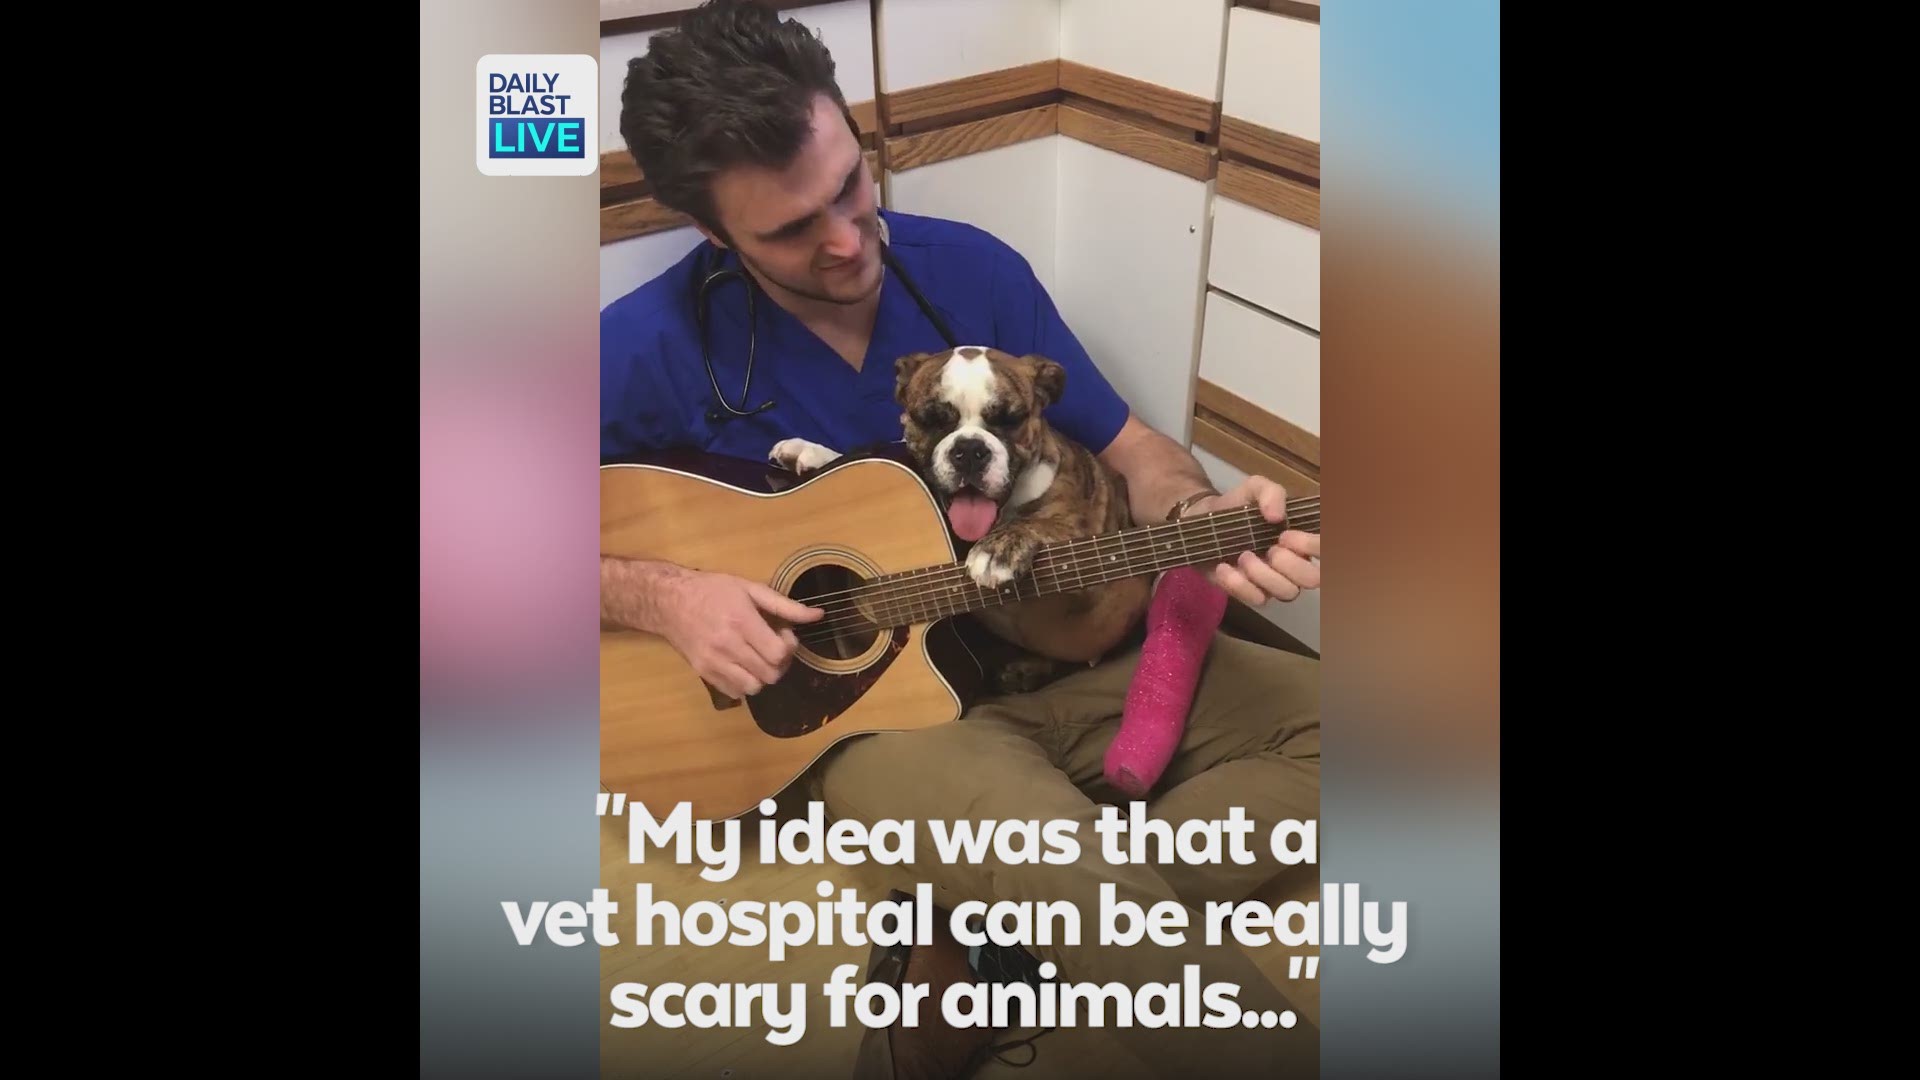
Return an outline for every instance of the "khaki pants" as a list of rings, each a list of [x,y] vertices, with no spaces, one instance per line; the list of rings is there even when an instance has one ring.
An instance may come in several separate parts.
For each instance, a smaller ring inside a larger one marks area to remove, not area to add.
[[[1063,819],[1077,821],[1081,858],[1071,865],[1005,864],[990,855],[982,864],[941,862],[928,827],[916,826],[917,866],[889,868],[905,892],[922,880],[935,885],[937,902],[950,909],[961,900],[1070,901],[1080,910],[1080,945],[1071,947],[1034,945],[1029,952],[1058,966],[1057,982],[1181,985],[1184,964],[1199,965],[1202,983],[1235,983],[1241,1010],[1284,1012],[1291,1005],[1229,937],[1217,948],[1205,945],[1205,903],[1240,900],[1279,873],[1266,843],[1277,821],[1317,819],[1319,798],[1318,662],[1220,634],[1212,644],[1181,745],[1149,799],[1149,812],[1175,827],[1189,819],[1225,819],[1236,805],[1255,823],[1247,844],[1259,858],[1255,865],[1110,864],[1094,828],[1102,802],[1127,803],[1103,778],[1103,756],[1116,734],[1139,648],[1028,694],[985,699],[954,724],[848,740],[821,760],[809,783],[831,817],[860,820]],[[1117,1027],[1109,1005],[1105,1029],[1162,1076],[1193,1071],[1216,1077],[1317,1077],[1318,1034],[1302,1019],[1291,1029]],[[1178,900],[1190,908],[1184,946],[1164,948],[1145,939],[1131,947],[1098,945],[1100,889],[1106,882],[1145,911],[1161,901]]]

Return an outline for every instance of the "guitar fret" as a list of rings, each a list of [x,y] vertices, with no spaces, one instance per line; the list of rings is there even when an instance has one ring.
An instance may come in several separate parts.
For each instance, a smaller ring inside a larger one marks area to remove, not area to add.
[[[890,624],[898,625],[910,619],[911,615],[908,609],[908,603],[912,595],[914,583],[918,570],[904,575],[897,581],[887,600],[889,613],[888,620]]]
[[[891,624],[898,624],[903,621],[903,605],[906,598],[911,595],[915,573],[909,572],[896,580],[886,599],[887,621]]]
[[[918,621],[920,617],[919,604],[919,593],[921,589],[923,572],[915,572],[904,583],[904,591],[897,599],[897,612],[912,621]]]

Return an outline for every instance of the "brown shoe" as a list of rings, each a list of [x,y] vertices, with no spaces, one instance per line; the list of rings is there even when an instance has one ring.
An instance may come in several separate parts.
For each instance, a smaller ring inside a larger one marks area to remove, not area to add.
[[[948,986],[975,981],[966,949],[948,930],[948,911],[935,907],[934,943],[916,946],[874,946],[867,983],[884,983],[897,989],[903,984],[927,985],[929,992],[921,1004],[916,1028],[899,1023],[888,1029],[868,1029],[863,1039],[854,1072],[854,1080],[963,1080],[977,1070],[989,1053],[996,1033],[991,1028],[955,1028],[946,1023],[940,1007]],[[910,905],[914,897],[895,890],[888,899]]]

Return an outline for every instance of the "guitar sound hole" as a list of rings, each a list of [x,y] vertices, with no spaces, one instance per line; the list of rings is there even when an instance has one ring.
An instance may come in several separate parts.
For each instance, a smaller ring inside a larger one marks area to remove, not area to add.
[[[872,646],[881,629],[860,615],[848,591],[865,583],[866,579],[847,567],[825,563],[802,572],[789,591],[790,596],[801,603],[824,609],[825,615],[814,623],[794,626],[794,630],[803,648],[826,660],[850,660],[865,654]]]

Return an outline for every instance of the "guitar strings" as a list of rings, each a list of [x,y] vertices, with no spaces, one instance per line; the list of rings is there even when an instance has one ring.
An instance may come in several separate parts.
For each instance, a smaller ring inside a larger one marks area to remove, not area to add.
[[[1085,564],[1079,555],[1102,554],[1098,546],[1124,534],[1112,534],[1045,549],[1048,560],[1032,569],[1023,581],[1014,583],[1013,595],[974,584],[963,563],[911,572],[908,578],[888,580],[887,587],[866,598],[874,615],[885,622],[874,622],[853,598],[823,605],[819,601],[861,592],[875,583],[801,600],[826,610],[828,617],[810,624],[793,624],[798,636],[812,644],[822,637],[852,628],[895,628],[959,613],[942,610],[954,601],[953,590],[930,592],[932,586],[972,587],[982,600],[992,599],[994,606],[1032,597],[1020,595],[1022,585],[1060,590],[1070,576],[1080,581],[1089,568],[1099,577],[1112,569],[1107,563]],[[1234,510],[1141,530],[1134,541],[1121,541],[1119,550],[1111,553],[1125,560],[1120,577],[1134,576],[1162,567],[1168,549],[1177,543],[1184,549],[1196,535],[1220,545],[1242,545],[1241,552],[1265,547],[1283,531],[1317,529],[1320,517],[1317,506],[1277,525],[1245,513],[1255,508],[1240,508],[1238,514],[1247,520],[1222,526],[1220,518],[1235,516]],[[1227,560],[1223,551],[1217,556],[1173,563],[1163,568]],[[1271,531],[1271,538],[1261,539],[1260,531]],[[1145,550],[1132,550],[1145,543]]]
[[[932,575],[948,573],[957,567],[964,568],[963,563],[907,571],[898,576],[886,575],[853,587],[820,594],[805,598],[792,597],[812,606],[819,606],[816,602],[856,593],[881,585],[883,589],[872,599],[885,599],[888,593],[917,587]],[[1236,517],[1249,516],[1258,507],[1247,505],[1175,522],[1157,524],[1133,531],[1133,535],[1146,539],[1158,539],[1160,531],[1179,527],[1184,543],[1184,532],[1188,526],[1202,524],[1212,525]],[[1067,555],[1074,555],[1079,548],[1099,545],[1129,534],[1116,533],[1070,541],[1056,547],[1051,545],[1044,550],[1050,555],[1057,550]],[[1319,511],[1319,496],[1311,496],[1288,501],[1288,529],[1297,528],[1292,523],[1295,517],[1303,517]],[[1227,527],[1239,527],[1239,523],[1229,521]],[[1122,541],[1123,549],[1133,542]]]
[[[812,624],[795,624],[796,635],[812,646],[843,631],[893,629],[930,621],[971,610],[972,606],[964,602],[952,610],[946,610],[955,597],[943,593],[922,599],[913,598],[876,606],[875,614],[881,621],[877,622],[862,611],[837,609],[832,617]],[[1012,594],[975,585],[969,579],[960,586],[972,585],[981,602],[978,607],[997,606],[1045,595],[1049,587],[1053,592],[1070,591],[1064,586],[1070,572],[1050,565],[1036,568],[1026,578],[1014,584]],[[1130,559],[1119,576],[1123,578],[1175,566],[1227,561],[1223,551],[1220,556],[1167,564],[1161,558]],[[1262,539],[1249,522],[1248,535],[1240,551],[1257,550],[1277,539],[1282,530],[1263,522],[1269,535]],[[1022,594],[1022,586],[1038,587],[1041,591]],[[1104,574],[1110,567],[1101,565],[1097,570]],[[1041,576],[1042,569],[1047,572],[1045,582]],[[1081,580],[1081,574],[1074,573],[1075,580]],[[1110,579],[1100,578],[1097,585]]]
[[[1119,554],[1130,559],[1133,545],[1144,543],[1151,547],[1171,534],[1184,548],[1194,531],[1217,534],[1223,523],[1229,537],[1235,528],[1245,529],[1254,524],[1270,524],[1256,514],[1257,507],[1248,506],[1149,527],[1132,532],[1080,539],[1044,549],[1050,569],[1064,560],[1077,562],[1086,551],[1099,555],[1102,546],[1120,537]],[[911,594],[919,594],[926,585],[949,585],[966,570],[964,562],[910,571],[900,577],[883,577],[851,588],[795,599],[815,607],[833,607],[819,602],[863,593],[875,608],[890,606]],[[1317,526],[1318,495],[1295,500],[1302,508],[1300,519],[1312,515]],[[1303,528],[1290,517],[1287,529]],[[806,625],[819,626],[820,622]]]
[[[891,586],[872,596],[870,607],[896,619],[910,608],[940,608],[953,600],[949,592],[932,593],[925,586],[951,586],[962,590],[968,586],[1005,604],[1006,596],[973,583],[961,563],[930,570],[914,571],[911,580],[890,582]],[[1185,548],[1194,530],[1188,526],[1204,523],[1217,544],[1228,542],[1245,543],[1243,551],[1265,546],[1281,532],[1296,528],[1306,532],[1318,527],[1318,511],[1301,514],[1281,528],[1258,517],[1227,526],[1224,532],[1215,527],[1219,521],[1206,518],[1186,519],[1179,523],[1177,542]],[[1045,549],[1049,560],[1033,568],[1024,583],[1040,586],[1043,570],[1055,590],[1060,590],[1070,572],[1080,579],[1088,568],[1104,573],[1111,568],[1103,564],[1085,565],[1075,554],[1091,547],[1098,556],[1101,538]],[[1170,542],[1155,548],[1154,543],[1166,539],[1167,533],[1150,536],[1142,529],[1139,541],[1123,542],[1116,555],[1127,560],[1121,576],[1130,576],[1158,567]],[[820,605],[830,617],[811,624],[795,624],[798,630],[828,631],[854,625],[879,626],[851,601]],[[1170,565],[1193,565],[1222,560],[1209,557]],[[1258,528],[1274,530],[1269,540],[1257,540]],[[857,592],[869,585],[823,595],[827,597]],[[911,616],[903,622],[893,621],[893,627],[924,620]],[[1133,552],[1133,547],[1141,543],[1148,545],[1143,552]],[[1020,594],[1017,582],[1013,599],[1028,599]],[[1243,539],[1235,529],[1246,532]]]

